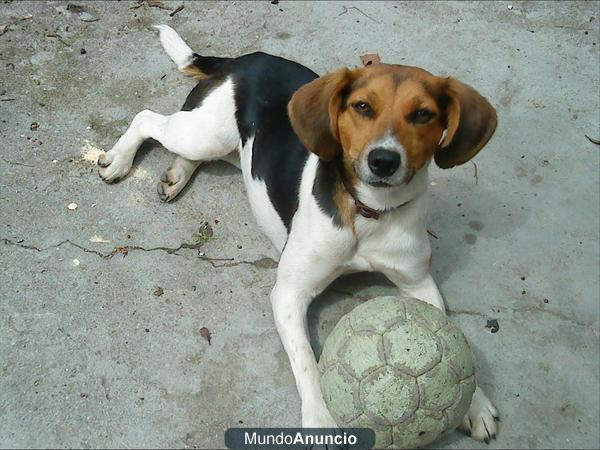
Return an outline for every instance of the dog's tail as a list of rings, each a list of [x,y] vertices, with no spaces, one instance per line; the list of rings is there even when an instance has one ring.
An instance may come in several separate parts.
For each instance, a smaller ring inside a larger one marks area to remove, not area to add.
[[[167,25],[155,25],[154,27],[158,29],[160,33],[160,41],[167,54],[177,66],[179,70],[187,76],[199,79],[203,79],[217,72],[230,58],[205,57],[195,53],[177,33],[175,30]]]

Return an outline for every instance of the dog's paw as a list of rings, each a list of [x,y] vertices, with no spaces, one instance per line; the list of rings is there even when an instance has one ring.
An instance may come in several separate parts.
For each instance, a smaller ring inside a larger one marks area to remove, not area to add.
[[[303,408],[302,415],[302,428],[338,428],[338,426],[328,410],[325,406],[319,407]]]
[[[157,185],[157,192],[161,200],[165,202],[169,202],[177,196],[185,186],[189,180],[190,177],[186,171],[179,167],[175,166],[167,169],[161,176],[160,180]]]
[[[489,443],[491,439],[495,439],[498,432],[499,413],[495,407],[478,386],[474,393],[469,410],[465,416],[461,425],[459,425],[458,429],[474,439],[485,443]]]
[[[120,181],[130,170],[132,165],[132,161],[124,156],[116,155],[110,151],[100,155],[97,163],[99,167],[99,176],[107,183],[111,184]]]

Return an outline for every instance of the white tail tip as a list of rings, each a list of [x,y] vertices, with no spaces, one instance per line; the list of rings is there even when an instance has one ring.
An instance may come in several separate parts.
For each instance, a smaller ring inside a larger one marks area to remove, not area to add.
[[[167,25],[162,24],[153,26],[158,29],[160,33],[160,41],[167,54],[174,62],[180,71],[191,64],[193,60],[193,51],[177,33],[174,29]]]

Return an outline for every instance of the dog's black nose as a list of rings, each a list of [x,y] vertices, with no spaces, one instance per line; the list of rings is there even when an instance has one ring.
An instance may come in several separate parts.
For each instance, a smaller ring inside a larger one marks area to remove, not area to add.
[[[393,174],[397,170],[400,165],[401,159],[399,153],[381,148],[376,148],[371,151],[368,157],[368,164],[372,172],[379,177],[387,177]]]

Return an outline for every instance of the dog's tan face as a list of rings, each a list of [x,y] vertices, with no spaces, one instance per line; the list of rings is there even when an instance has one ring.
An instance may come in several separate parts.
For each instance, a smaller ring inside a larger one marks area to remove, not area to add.
[[[347,166],[351,167],[361,180],[367,183],[379,186],[400,184],[409,180],[414,172],[422,168],[433,156],[444,129],[443,115],[437,100],[442,93],[437,79],[422,70],[404,67],[378,65],[370,69],[364,69],[353,74],[356,78],[346,99],[338,113],[338,135],[344,154],[344,160]]]
[[[447,168],[466,162],[486,144],[496,128],[496,113],[490,104],[473,89],[451,78],[439,78],[419,68],[382,64],[354,70],[344,69],[321,77],[299,89],[293,96],[288,108],[294,130],[307,148],[327,161],[342,156],[347,174],[375,187],[393,186],[409,182],[416,171],[422,168],[434,157],[440,167]]]

